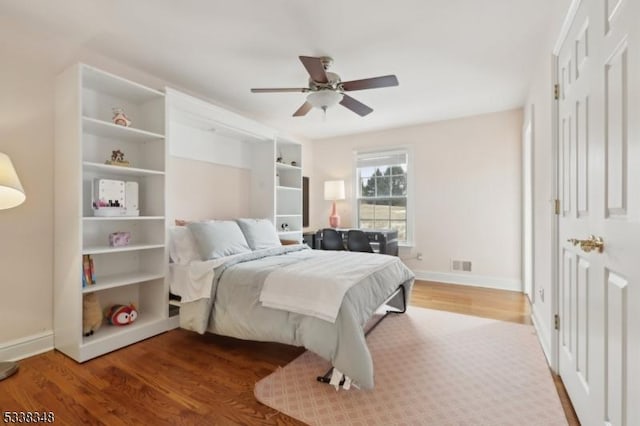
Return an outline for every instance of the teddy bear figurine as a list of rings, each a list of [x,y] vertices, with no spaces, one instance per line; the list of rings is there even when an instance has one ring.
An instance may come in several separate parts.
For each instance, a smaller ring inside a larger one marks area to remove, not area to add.
[[[128,127],[131,125],[131,121],[125,114],[123,109],[121,108],[112,108],[113,112],[114,116],[113,116],[112,120],[114,124],[126,127]]]
[[[93,334],[101,327],[103,320],[102,310],[98,299],[96,293],[88,293],[83,295],[83,336],[89,336]]]

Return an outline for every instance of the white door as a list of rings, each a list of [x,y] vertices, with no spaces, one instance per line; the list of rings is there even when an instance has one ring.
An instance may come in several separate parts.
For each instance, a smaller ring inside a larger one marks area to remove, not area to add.
[[[559,176],[561,207],[559,222],[559,370],[582,425],[640,425],[640,23],[640,2],[636,0],[582,0],[572,26],[558,56],[560,92],[559,106]],[[586,240],[592,234],[603,239],[604,252],[588,251],[567,241],[571,239]]]

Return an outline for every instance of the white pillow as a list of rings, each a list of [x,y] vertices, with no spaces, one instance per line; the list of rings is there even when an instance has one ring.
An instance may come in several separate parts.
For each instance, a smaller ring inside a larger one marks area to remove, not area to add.
[[[236,219],[247,241],[250,248],[254,250],[276,247],[282,246],[274,226],[270,220],[266,219]]]
[[[234,221],[209,221],[205,222],[196,222],[190,223],[186,226],[191,232],[194,237],[199,254],[203,260],[209,260],[227,256],[251,251],[243,234],[238,224]]]
[[[194,260],[200,260],[202,259],[196,245],[196,242],[190,230],[184,226],[170,227],[170,234],[169,251],[171,260],[175,263],[183,265],[188,264]]]

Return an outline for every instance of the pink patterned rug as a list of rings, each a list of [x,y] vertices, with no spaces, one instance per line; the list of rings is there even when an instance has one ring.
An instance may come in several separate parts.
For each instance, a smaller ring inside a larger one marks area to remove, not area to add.
[[[262,403],[295,418],[312,425],[499,425],[567,425],[566,419],[548,367],[533,328],[529,326],[446,312],[410,307],[407,314],[391,316],[382,322],[367,338],[374,359],[376,386],[371,392],[355,389],[337,391],[331,386],[317,382],[315,377],[327,371],[328,363],[309,351],[257,383],[254,396]]]

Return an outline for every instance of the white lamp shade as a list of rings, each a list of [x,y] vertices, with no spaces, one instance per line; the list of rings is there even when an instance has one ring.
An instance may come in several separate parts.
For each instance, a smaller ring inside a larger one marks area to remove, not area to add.
[[[0,153],[0,209],[8,209],[19,205],[24,202],[26,198],[25,194],[14,167],[9,157],[5,153]]]
[[[332,90],[319,90],[321,91],[311,92],[307,97],[307,101],[316,108],[323,109],[331,107],[339,103],[343,99],[343,94]]]
[[[341,200],[345,199],[345,188],[343,180],[336,180],[334,181],[325,181],[324,186],[324,200]]]

